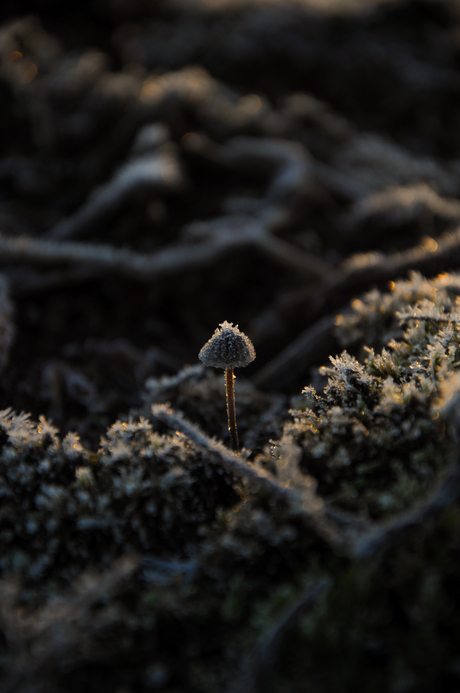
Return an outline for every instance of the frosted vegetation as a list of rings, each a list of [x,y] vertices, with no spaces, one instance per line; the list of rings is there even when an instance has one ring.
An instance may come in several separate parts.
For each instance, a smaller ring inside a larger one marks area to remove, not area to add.
[[[435,0],[175,0],[171,2],[108,0],[70,5],[50,1],[0,3],[0,508],[0,692],[14,693],[458,693],[460,685],[460,475],[459,458],[460,366],[460,223],[459,3]],[[236,376],[236,430],[230,451],[223,373],[199,364],[198,352],[220,322],[224,342],[204,360],[226,369],[228,391],[233,366],[248,366]],[[256,349],[240,334],[224,318],[238,322]]]
[[[393,580],[389,574],[377,581],[373,565],[395,551],[404,552],[404,540],[425,531],[420,521],[448,501],[458,481],[457,450],[460,343],[458,323],[460,276],[444,274],[430,281],[415,273],[409,281],[396,281],[388,292],[373,291],[353,302],[351,312],[336,318],[337,338],[349,348],[321,368],[325,389],[306,387],[289,414],[276,398],[262,394],[243,381],[238,395],[243,436],[264,450],[253,459],[249,447],[236,456],[213,437],[225,419],[222,378],[198,365],[171,377],[148,381],[144,411],[110,426],[96,453],[84,448],[75,433],[63,437],[43,419],[36,423],[7,409],[0,414],[0,432],[3,442],[0,458],[3,624],[10,648],[6,691],[22,687],[39,671],[57,692],[66,678],[53,664],[57,650],[66,667],[75,668],[95,642],[118,651],[125,639],[138,641],[144,679],[174,680],[177,661],[183,661],[182,679],[221,690],[236,652],[239,663],[234,687],[254,685],[263,675],[265,658],[285,631],[296,632],[296,645],[287,660],[278,648],[275,655],[289,668],[306,645],[318,653],[320,670],[338,641],[333,631],[320,634],[325,622],[332,628],[355,628],[353,607],[334,615],[334,603],[345,589],[359,605],[372,592],[378,603],[388,598],[381,581]],[[407,608],[419,609],[427,574],[419,568],[420,554],[409,570],[411,580],[421,584],[404,600]],[[450,533],[460,514],[451,505],[428,531]],[[391,619],[378,609],[373,615],[382,637],[391,637]],[[175,637],[179,621],[186,630],[172,660],[167,637]],[[392,588],[396,602],[409,585],[399,574]],[[368,562],[355,583],[353,564],[364,559]],[[340,666],[354,677],[357,672],[341,653]],[[211,650],[205,634],[210,627],[216,638]],[[362,647],[357,633],[347,648]],[[360,627],[366,632],[375,627],[363,618]],[[154,646],[157,659],[150,663],[147,654]],[[405,666],[415,666],[409,649]],[[113,637],[114,628],[125,634],[122,640]],[[305,613],[293,630],[294,615]],[[25,649],[14,652],[18,638]],[[437,581],[444,579],[438,568],[434,568]],[[391,652],[381,667],[390,666]]]

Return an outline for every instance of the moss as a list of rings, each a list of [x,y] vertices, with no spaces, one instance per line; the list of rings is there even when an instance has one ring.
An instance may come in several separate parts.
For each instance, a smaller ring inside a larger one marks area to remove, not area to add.
[[[308,404],[303,410],[293,410],[294,423],[285,426],[284,437],[293,439],[302,451],[300,463],[302,470],[317,479],[319,494],[340,508],[374,518],[402,511],[429,491],[439,473],[448,463],[455,445],[446,429],[446,417],[443,412],[444,390],[450,381],[455,382],[460,360],[458,316],[459,299],[452,296],[460,286],[458,277],[444,276],[430,282],[415,274],[410,281],[396,282],[391,293],[370,292],[362,301],[353,302],[354,312],[340,323],[340,333],[344,339],[369,336],[375,343],[384,333],[390,341],[377,352],[367,346],[361,361],[346,352],[337,357],[329,357],[333,366],[320,369],[329,381],[321,394],[310,388],[303,390]]]
[[[128,550],[153,551],[159,555],[180,551],[195,538],[200,524],[212,522],[218,509],[233,504],[238,497],[225,474],[218,474],[192,444],[180,436],[159,435],[145,419],[118,422],[108,430],[96,457],[84,449],[75,437],[61,441],[45,420],[35,425],[26,417],[4,412],[0,419],[0,428],[6,440],[0,455],[1,493],[4,499],[0,513],[0,535],[4,543],[0,564],[3,575],[14,574],[22,575],[28,584],[44,585],[51,577],[69,584],[82,569],[96,563],[108,566],[115,558]]]
[[[363,296],[352,301],[350,311],[336,317],[336,336],[343,347],[359,349],[363,355],[365,347],[381,350],[393,339],[399,340],[403,337],[404,327],[398,315],[400,311],[404,312],[421,304],[433,309],[448,313],[455,309],[460,291],[460,276],[455,274],[443,273],[432,279],[428,279],[416,272],[411,272],[409,279],[389,282],[389,291],[372,290]]]
[[[218,446],[199,445],[178,431],[167,432],[140,415],[109,427],[96,453],[86,450],[74,433],[62,439],[44,418],[35,424],[28,416],[0,412],[0,490],[3,502],[0,512],[2,631],[0,661],[7,676],[20,670],[19,684],[29,686],[40,668],[39,681],[52,693],[79,690],[90,681],[90,690],[112,690],[126,680],[139,691],[158,688],[168,691],[238,691],[261,677],[276,691],[407,691],[456,690],[460,670],[456,645],[460,636],[460,508],[454,487],[423,511],[438,482],[455,467],[460,382],[457,302],[431,283],[415,276],[411,283],[401,283],[401,295],[416,295],[412,303],[398,299],[384,317],[394,334],[385,346],[368,348],[361,360],[344,351],[323,372],[329,379],[322,393],[305,388],[303,406],[293,412],[280,437],[246,463],[301,498],[300,505],[275,492],[276,484],[246,486],[219,465]],[[192,416],[197,400],[210,412],[214,401],[225,407],[214,376],[191,368],[166,381],[151,382],[149,398],[171,400]],[[260,394],[250,403],[254,389],[248,385],[245,424],[249,435],[255,426],[260,441],[279,424],[282,415],[262,433],[256,419],[266,417],[275,400]],[[388,294],[373,295],[372,305],[363,300],[359,315],[378,313]],[[386,542],[369,543],[366,557],[357,559],[359,545],[374,534],[386,535]],[[58,664],[53,652],[65,641]],[[210,433],[218,420],[209,418]]]

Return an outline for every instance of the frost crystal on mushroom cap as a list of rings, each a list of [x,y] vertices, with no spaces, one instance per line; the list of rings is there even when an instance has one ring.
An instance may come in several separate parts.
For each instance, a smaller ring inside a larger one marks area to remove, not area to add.
[[[246,366],[256,358],[255,349],[250,339],[235,326],[231,323],[224,321],[215,331],[213,335],[203,347],[199,354],[199,358],[204,365],[226,369]]]

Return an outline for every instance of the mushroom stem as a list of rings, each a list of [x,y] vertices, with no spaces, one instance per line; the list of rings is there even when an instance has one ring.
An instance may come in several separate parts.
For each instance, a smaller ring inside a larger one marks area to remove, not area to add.
[[[232,448],[233,452],[239,452],[238,436],[237,432],[236,415],[235,408],[234,377],[233,368],[227,368],[225,371],[226,393],[228,420],[228,429],[230,433]]]

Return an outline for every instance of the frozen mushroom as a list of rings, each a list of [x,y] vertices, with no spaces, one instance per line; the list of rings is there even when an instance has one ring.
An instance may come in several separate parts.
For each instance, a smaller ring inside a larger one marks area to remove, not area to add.
[[[215,331],[213,335],[202,348],[199,354],[199,358],[204,365],[224,369],[225,373],[228,420],[228,427],[230,434],[232,448],[235,452],[239,451],[235,409],[234,376],[233,369],[237,367],[245,367],[255,359],[255,349],[250,339],[234,325],[224,320]]]

